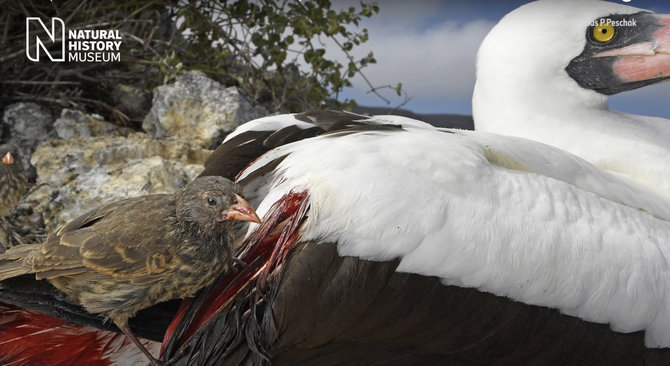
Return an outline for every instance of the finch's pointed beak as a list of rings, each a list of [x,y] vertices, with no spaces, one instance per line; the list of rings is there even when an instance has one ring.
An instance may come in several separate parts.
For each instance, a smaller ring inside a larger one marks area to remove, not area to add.
[[[8,165],[10,165],[14,163],[14,159],[11,153],[12,152],[7,152],[2,158],[2,163]]]
[[[244,200],[240,195],[235,195],[237,202],[224,211],[222,213],[217,219],[218,221],[231,220],[247,221],[257,223],[261,223],[261,221],[253,209],[246,200]]]

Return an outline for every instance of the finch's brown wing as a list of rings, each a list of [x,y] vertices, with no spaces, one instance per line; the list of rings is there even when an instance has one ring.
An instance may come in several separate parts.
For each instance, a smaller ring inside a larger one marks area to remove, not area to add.
[[[89,239],[96,236],[95,232],[90,226],[105,217],[105,213],[111,205],[102,206],[88,212],[70,221],[54,234],[49,236],[40,249],[32,252],[27,260],[31,265],[35,274],[37,279],[51,278],[85,272],[88,269],[83,265],[80,253],[80,249],[83,243]]]
[[[174,267],[174,256],[170,246],[165,243],[174,237],[175,218],[168,195],[151,195],[107,204],[89,212],[71,221],[45,243],[41,252],[32,260],[37,278],[47,278],[81,273],[109,275],[119,279],[126,279],[139,283],[150,283],[159,279],[160,275]]]

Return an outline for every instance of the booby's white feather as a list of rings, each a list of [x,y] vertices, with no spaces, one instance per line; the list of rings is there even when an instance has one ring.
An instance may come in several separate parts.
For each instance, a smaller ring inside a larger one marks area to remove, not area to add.
[[[240,126],[225,137],[224,143],[237,136],[245,132],[252,131],[275,131],[288,126],[294,126],[304,130],[315,126],[314,125],[297,119],[293,116],[296,114],[286,114],[281,116],[283,118],[277,118],[277,116],[268,116],[256,119]]]
[[[607,96],[581,87],[565,70],[572,59],[580,55],[587,42],[585,34],[589,24],[594,20],[616,14],[634,14],[645,10],[610,2],[581,1],[541,1],[527,4],[506,15],[492,30],[483,41],[478,54],[477,79],[473,96],[473,114],[476,130],[521,137],[546,143],[577,155],[604,169],[624,175],[654,189],[660,194],[670,198],[670,120],[622,113],[607,109]]]
[[[281,115],[268,116],[250,121],[238,127],[225,138],[224,143],[237,136],[245,132],[252,131],[277,131],[290,126],[302,129],[306,129],[314,127],[316,125],[295,118],[296,114],[285,114]],[[393,115],[377,115],[373,116],[363,116],[359,121],[364,121],[368,124],[386,124],[397,125],[406,127],[425,128],[432,129],[433,127],[428,123],[405,117]]]
[[[405,128],[414,128],[431,129],[435,129],[433,126],[425,122],[410,118],[396,115],[374,115],[368,117],[365,121],[371,124],[388,124],[401,126]]]
[[[579,158],[552,147],[526,140],[455,130],[450,132],[413,128],[405,131],[374,131],[345,135],[319,137],[297,142],[270,152],[267,159],[286,156],[275,170],[275,177],[257,211],[262,216],[276,200],[290,191],[308,190],[310,199],[310,212],[301,233],[302,239],[337,243],[340,254],[378,261],[401,258],[399,271],[440,277],[447,284],[476,288],[530,304],[552,307],[589,321],[610,323],[615,330],[626,332],[647,330],[647,346],[670,346],[670,274],[667,259],[670,255],[670,203],[648,189],[599,169]],[[259,160],[247,169],[251,172],[266,162]]]

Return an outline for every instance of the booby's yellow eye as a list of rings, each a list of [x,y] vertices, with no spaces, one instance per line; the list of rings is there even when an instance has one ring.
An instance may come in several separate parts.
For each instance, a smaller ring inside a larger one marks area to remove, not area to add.
[[[614,37],[615,33],[615,27],[610,24],[605,24],[601,25],[597,25],[593,27],[592,34],[594,39],[599,42],[604,43],[610,41]]]

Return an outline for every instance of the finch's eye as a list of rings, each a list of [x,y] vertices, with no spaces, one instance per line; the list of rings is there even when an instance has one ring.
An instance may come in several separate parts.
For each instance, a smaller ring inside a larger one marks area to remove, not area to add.
[[[211,206],[215,206],[217,204],[216,200],[210,197],[206,199],[207,204]]]

